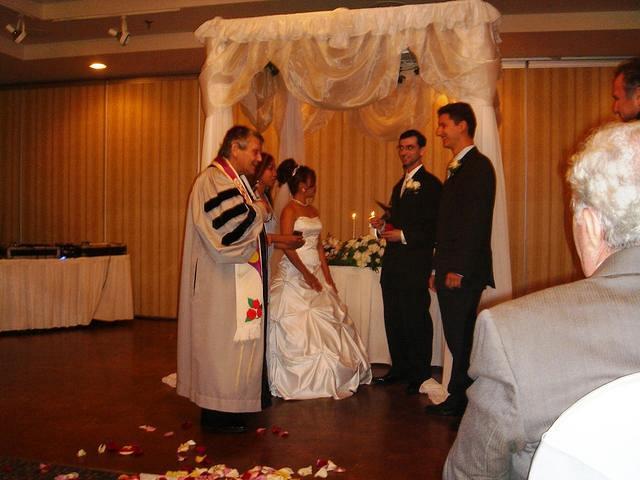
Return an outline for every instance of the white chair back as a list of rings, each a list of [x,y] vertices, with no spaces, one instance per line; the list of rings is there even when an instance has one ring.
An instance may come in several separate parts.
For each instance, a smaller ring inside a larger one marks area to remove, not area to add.
[[[618,379],[600,387],[582,398],[564,412],[543,436],[533,459],[528,480],[609,480],[640,479],[640,373],[635,373]]]

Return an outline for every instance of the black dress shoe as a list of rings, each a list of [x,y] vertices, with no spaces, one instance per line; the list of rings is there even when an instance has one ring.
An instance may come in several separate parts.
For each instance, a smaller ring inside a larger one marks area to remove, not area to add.
[[[406,391],[408,395],[414,395],[419,393],[419,389],[421,384],[417,382],[409,382],[407,386]]]
[[[243,424],[230,424],[228,425],[219,425],[203,426],[203,429],[209,432],[228,434],[235,434],[244,433],[248,431],[248,427]]]
[[[459,417],[463,415],[466,407],[466,401],[451,400],[451,397],[450,397],[442,403],[437,405],[429,405],[425,407],[425,412],[428,414],[442,416],[448,416]]]
[[[386,375],[379,377],[374,377],[372,383],[375,385],[389,385],[401,382],[402,381],[401,377],[397,376],[393,374],[386,374]]]
[[[203,429],[210,432],[223,433],[245,433],[248,429],[244,421],[244,414],[239,413],[225,412],[217,411],[203,408],[201,411],[201,418],[200,422]]]

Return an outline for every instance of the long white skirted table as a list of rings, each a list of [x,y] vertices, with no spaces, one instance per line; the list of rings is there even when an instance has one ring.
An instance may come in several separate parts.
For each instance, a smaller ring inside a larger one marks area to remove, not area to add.
[[[351,318],[355,325],[368,352],[370,363],[391,364],[384,323],[384,314],[379,272],[375,272],[368,268],[341,266],[330,266],[331,273],[341,298],[346,303]],[[434,293],[430,292],[431,298],[430,313],[433,323],[432,365],[443,366],[443,385],[447,385],[450,377],[451,365],[451,357],[443,334],[441,318],[437,297]]]
[[[87,325],[94,319],[107,321],[133,319],[133,303],[130,260],[129,255],[117,255],[60,259],[14,259],[0,260],[0,331],[35,329]]]

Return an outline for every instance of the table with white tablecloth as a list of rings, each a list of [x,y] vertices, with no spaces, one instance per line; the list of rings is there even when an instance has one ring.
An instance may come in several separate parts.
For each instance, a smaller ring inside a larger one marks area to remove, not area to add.
[[[370,363],[391,364],[384,323],[384,317],[382,295],[379,272],[375,272],[368,268],[341,266],[330,266],[331,273],[341,298],[346,303],[350,316],[356,327],[368,352]],[[443,384],[448,384],[451,366],[451,357],[444,338],[440,313],[436,295],[430,291],[431,298],[430,313],[433,323],[432,365],[443,366]]]
[[[133,319],[133,303],[130,259],[129,255],[52,259],[0,259],[0,331],[54,328],[89,324],[92,319],[109,321]]]

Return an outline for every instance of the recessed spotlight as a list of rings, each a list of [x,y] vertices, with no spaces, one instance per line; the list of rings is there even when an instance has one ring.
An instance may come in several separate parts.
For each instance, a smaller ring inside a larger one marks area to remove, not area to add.
[[[90,64],[89,67],[95,70],[102,70],[107,68],[107,66],[105,64],[97,62]]]

